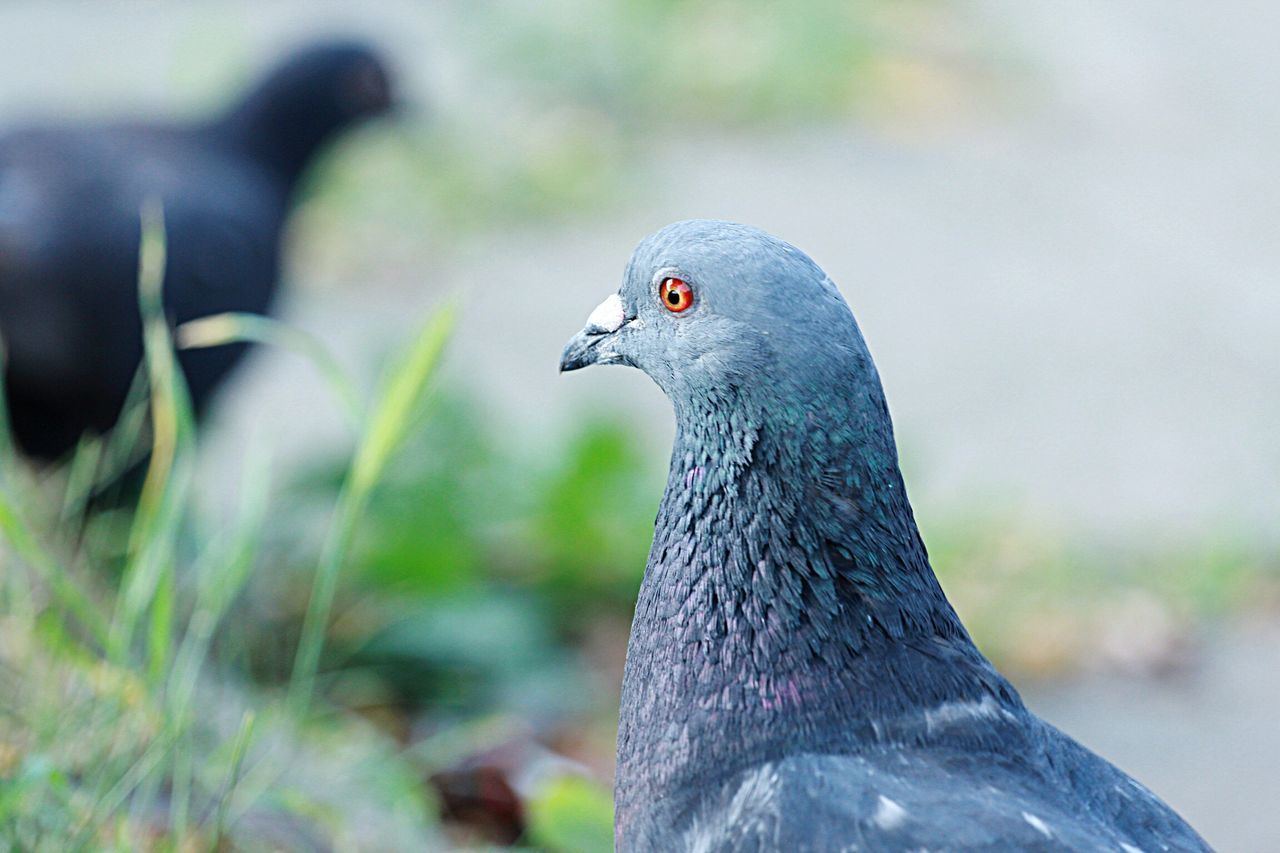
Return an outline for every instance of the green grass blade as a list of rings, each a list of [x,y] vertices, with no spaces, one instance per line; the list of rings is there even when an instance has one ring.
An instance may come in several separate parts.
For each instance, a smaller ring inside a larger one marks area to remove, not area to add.
[[[5,386],[5,380],[7,352],[3,338],[0,336],[0,476],[5,475],[5,471],[16,457],[16,452],[11,430],[7,405],[7,392]]]
[[[68,521],[79,519],[87,512],[91,501],[119,485],[120,479],[131,467],[144,459],[150,442],[150,407],[147,366],[142,364],[136,373],[115,426],[104,436],[82,440],[72,461],[73,470],[68,482],[62,517]],[[87,468],[91,461],[97,463],[89,472],[77,472],[77,468]]]
[[[258,452],[250,452],[240,492],[244,497],[227,549],[219,552],[199,574],[196,601],[184,636],[174,660],[166,694],[170,716],[178,720],[186,719],[191,699],[214,632],[233,601],[243,588],[253,566],[266,516],[269,491],[267,478],[259,474],[265,467]]]
[[[239,312],[227,312],[186,322],[176,329],[176,339],[180,348],[189,349],[219,346],[239,342],[270,344],[297,353],[311,362],[318,370],[340,402],[352,425],[359,428],[363,418],[363,406],[350,378],[319,339],[301,330],[266,316]]]
[[[338,500],[334,521],[325,542],[303,625],[289,691],[289,706],[294,713],[302,714],[311,701],[325,630],[333,604],[339,572],[349,550],[356,526],[373,488],[389,459],[408,433],[438,364],[454,323],[455,309],[448,304],[428,321],[405,356],[387,373]]]
[[[234,744],[228,775],[217,803],[213,829],[212,849],[220,849],[221,839],[226,830],[228,813],[231,799],[240,776],[243,763],[253,733],[255,718],[253,711],[246,711],[242,720],[242,724]]]
[[[93,491],[98,472],[103,462],[104,443],[100,438],[86,434],[79,441],[70,461],[63,494],[61,517],[64,522],[71,522],[80,519]]]
[[[87,844],[103,821],[118,811],[137,788],[144,783],[153,771],[157,768],[172,746],[172,734],[163,730],[151,743],[143,753],[92,807],[81,825],[75,833],[77,840],[73,847],[78,848]]]
[[[173,763],[170,799],[170,822],[169,831],[174,839],[184,839],[188,833],[190,814],[192,779],[194,775],[194,750],[190,729],[182,728],[173,749]]]
[[[194,432],[194,416],[184,380],[178,366],[162,303],[162,291],[167,250],[162,207],[157,200],[150,200],[143,206],[138,289],[144,328],[144,352],[151,396],[151,419],[153,428],[151,457],[139,504],[139,534],[146,535],[154,518],[159,515],[179,450],[190,445]]]
[[[365,435],[358,450],[351,472],[351,487],[357,495],[367,494],[380,476],[388,460],[409,432],[424,392],[436,369],[455,322],[455,306],[448,304],[434,315],[417,337],[407,356],[388,375],[382,386]]]
[[[171,649],[175,559],[174,549],[190,476],[190,449],[194,441],[194,417],[185,382],[178,365],[163,309],[162,294],[166,257],[166,243],[163,208],[157,199],[150,199],[142,206],[138,284],[139,300],[143,321],[144,361],[149,386],[152,433],[151,455],[130,533],[129,552],[113,622],[109,654],[117,663],[124,663],[142,618],[150,611],[147,635],[147,672],[155,684],[162,680]]]
[[[108,625],[84,591],[74,584],[68,574],[39,543],[21,516],[17,507],[4,490],[0,490],[0,534],[14,551],[49,587],[59,604],[78,621],[98,645],[105,646],[108,638]]]

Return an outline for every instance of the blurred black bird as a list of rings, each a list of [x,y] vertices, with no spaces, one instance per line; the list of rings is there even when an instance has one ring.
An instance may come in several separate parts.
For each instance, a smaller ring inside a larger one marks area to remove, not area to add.
[[[116,422],[143,357],[137,280],[141,206],[152,197],[163,203],[167,240],[164,307],[173,324],[225,311],[267,313],[280,276],[282,228],[301,176],[320,151],[344,129],[388,111],[392,104],[391,82],[383,62],[370,47],[349,41],[313,45],[287,58],[226,111],[209,120],[186,123],[128,123],[73,127],[54,124],[16,129],[0,137],[0,335],[4,348],[5,389],[14,437],[20,449],[34,459],[52,461],[69,453],[84,432],[103,433]],[[244,355],[245,344],[179,353],[197,417],[205,410],[212,392]]]
[[[640,243],[618,293],[607,298],[563,351],[561,370],[618,363],[641,368],[668,394],[677,416],[675,447],[630,635],[622,690],[615,797],[617,850],[729,851],[1084,850],[1117,853],[1208,850],[1207,845],[1175,812],[1135,780],[1033,714],[973,643],[937,582],[907,498],[882,383],[853,315],[831,279],[801,251],[756,229],[727,222],[692,221],[673,224]]]

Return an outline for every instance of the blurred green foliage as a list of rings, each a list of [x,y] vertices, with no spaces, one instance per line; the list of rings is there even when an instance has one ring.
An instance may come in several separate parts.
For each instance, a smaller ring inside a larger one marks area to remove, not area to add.
[[[531,4],[510,0],[484,0],[442,18],[459,90],[424,106],[420,123],[355,136],[343,146],[359,146],[360,156],[330,158],[314,175],[315,196],[303,222],[304,230],[320,229],[353,209],[369,212],[367,227],[415,241],[428,234],[439,240],[498,226],[581,214],[644,188],[645,150],[667,137],[690,137],[730,127],[741,129],[783,127],[849,118],[882,95],[883,83],[875,67],[901,17],[909,9],[927,17],[935,5],[917,0],[895,5],[878,0],[816,0],[800,8],[766,0],[607,0]]]
[[[764,121],[825,119],[847,114],[857,102],[867,60],[871,56],[885,4],[871,0],[815,0],[801,10],[772,0],[712,0],[615,0],[608,2],[577,0],[541,5],[492,1],[473,5],[464,30],[475,37],[478,57],[486,67],[517,71],[528,96],[545,103],[569,103],[604,114],[623,128],[658,133],[677,131],[688,124],[757,123]]]
[[[380,486],[359,548],[360,560],[355,571],[390,589],[436,595],[500,582],[546,595],[557,619],[572,627],[585,602],[629,614],[650,538],[662,481],[660,468],[646,458],[633,433],[621,422],[588,418],[566,439],[549,442],[544,452],[528,455],[500,443],[495,423],[476,403],[456,397],[436,401],[430,430],[424,430]]]
[[[379,689],[391,689],[401,702],[471,712],[492,707],[497,697],[531,715],[595,710],[615,697],[587,697],[577,646],[594,624],[628,622],[652,533],[652,522],[661,488],[661,471],[642,452],[631,432],[618,422],[587,419],[569,439],[552,443],[543,454],[528,454],[501,442],[497,425],[474,401],[448,395],[433,402],[429,429],[418,431],[373,494],[345,576],[339,607],[348,606],[353,614],[331,649],[343,666],[375,669],[388,679]],[[325,498],[337,481],[332,466],[306,474],[292,489],[298,504]]]
[[[563,621],[568,624],[597,608],[629,618],[650,541],[661,488],[662,457],[645,459],[633,430],[620,422],[586,422],[554,469],[537,481],[538,490],[526,514],[533,542],[538,547],[538,580],[554,598]]]
[[[1160,672],[1184,664],[1197,623],[1274,600],[1280,585],[1280,563],[1266,547],[1219,531],[1204,533],[1192,541],[1129,540],[1105,543],[1018,518],[1018,513],[990,510],[981,515],[968,508],[922,525],[933,566],[943,586],[979,647],[1003,670],[1016,677],[1046,677],[1089,668]]]
[[[611,796],[605,791],[577,777],[566,776],[558,778],[528,804],[529,816],[529,838],[537,847],[568,853],[604,853],[613,849],[613,805]]]

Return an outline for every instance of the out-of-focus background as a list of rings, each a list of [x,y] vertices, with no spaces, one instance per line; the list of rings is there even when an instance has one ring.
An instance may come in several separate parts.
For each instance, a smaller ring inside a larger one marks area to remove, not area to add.
[[[367,397],[386,363],[450,299],[458,318],[426,407],[370,495],[340,568],[312,712],[300,717],[283,703],[296,641],[356,436],[316,363],[280,348],[261,346],[222,391],[204,429],[173,561],[178,590],[197,587],[202,556],[250,540],[243,580],[197,666],[178,649],[198,697],[180,731],[166,723],[168,682],[53,637],[49,613],[20,619],[12,588],[0,602],[0,728],[0,819],[16,840],[54,844],[68,832],[106,847],[359,849],[516,843],[561,851],[607,846],[613,734],[626,632],[664,477],[673,424],[667,402],[640,372],[607,368],[558,377],[558,352],[595,304],[615,289],[634,243],[675,218],[727,218],[757,225],[803,248],[840,284],[868,338],[887,389],[915,511],[943,584],[980,644],[1038,712],[1149,785],[1222,850],[1280,849],[1280,729],[1273,722],[1280,695],[1280,318],[1280,67],[1273,59],[1280,7],[1249,1],[1038,4],[985,0],[697,2],[56,3],[0,2],[0,129],[32,121],[199,116],[222,106],[282,53],[323,35],[359,35],[380,48],[397,77],[402,111],[347,137],[312,170],[289,226],[281,318],[319,339]],[[3,571],[40,591],[66,582],[109,609],[114,578],[57,523],[58,474],[39,474],[10,498],[35,520],[4,524]],[[32,530],[47,544],[41,562],[17,537]]]

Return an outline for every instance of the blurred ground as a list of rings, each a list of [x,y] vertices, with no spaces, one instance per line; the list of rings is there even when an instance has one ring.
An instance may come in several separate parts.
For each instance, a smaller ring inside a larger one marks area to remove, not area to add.
[[[1276,675],[1280,670],[1280,629],[1273,620],[1220,629],[1205,639],[1194,667],[1172,678],[1153,680],[1115,674],[1095,675],[1067,683],[1031,685],[1022,694],[1030,708],[1152,788],[1196,827],[1215,848],[1224,851],[1257,851],[1274,849],[1280,834],[1269,806],[1277,797],[1275,762],[1280,752],[1280,737],[1274,724],[1274,710],[1280,698]]]
[[[655,459],[664,459],[671,433],[668,404],[641,374],[618,370],[557,377],[559,348],[597,302],[615,289],[628,254],[638,238],[674,218],[725,217],[761,226],[803,247],[840,283],[863,327],[885,379],[921,524],[982,501],[1071,536],[1189,541],[1216,534],[1280,543],[1280,393],[1280,242],[1274,238],[1280,185],[1280,68],[1272,58],[1280,8],[1255,1],[1083,3],[1062,6],[981,0],[953,5],[917,50],[879,69],[901,97],[850,126],[689,133],[679,126],[656,131],[615,198],[585,214],[468,233],[377,236],[376,223],[352,236],[357,256],[326,270],[298,267],[286,316],[331,343],[347,363],[367,365],[447,293],[460,293],[463,317],[450,364],[454,378],[494,404],[505,432],[533,444],[588,407],[613,408],[647,428]],[[1268,625],[1221,629],[1180,677],[1158,682],[1103,674],[1027,690],[1030,705],[1169,799],[1223,851],[1280,847],[1280,826],[1270,805],[1280,799],[1280,748],[1271,719],[1280,697],[1275,616]],[[63,106],[88,113],[139,90],[153,107],[170,105],[159,71],[185,67],[174,44],[213,58],[222,33],[246,56],[342,24],[382,37],[407,72],[411,94],[448,103],[466,98],[466,79],[447,41],[453,18],[438,6],[391,3],[361,11],[358,22],[335,4],[276,4],[246,25],[195,6],[169,17],[21,4],[0,7],[0,119]],[[309,366],[263,351],[224,401],[206,458],[210,482],[227,483],[250,433],[266,434],[288,465],[344,438],[343,425]],[[100,62],[118,51],[117,38],[137,49],[128,66]],[[217,91],[212,79],[189,70],[198,90]],[[16,33],[57,33],[57,45]]]
[[[367,249],[325,289],[294,288],[290,315],[355,358],[366,357],[446,293],[463,292],[467,324],[457,346],[468,381],[494,390],[523,428],[543,428],[583,398],[626,409],[653,424],[655,448],[665,446],[670,418],[643,378],[614,372],[559,381],[553,367],[559,346],[589,308],[615,288],[625,259],[640,236],[678,217],[724,217],[755,223],[803,246],[842,284],[874,349],[892,401],[917,503],[942,507],[980,495],[1104,532],[1226,526],[1273,538],[1280,507],[1280,448],[1271,426],[1280,419],[1279,289],[1271,286],[1280,258],[1273,230],[1280,176],[1272,155],[1280,141],[1280,105],[1265,23],[1280,14],[1267,5],[1238,0],[1216,6],[1210,19],[1192,3],[1081,3],[1066,11],[989,1],[957,4],[916,54],[885,63],[898,100],[846,129],[736,132],[710,136],[663,131],[630,169],[639,177],[604,214],[477,235],[441,247],[437,235],[422,233],[417,249],[396,244],[390,271]],[[467,95],[448,43],[450,16],[433,5],[382,3],[354,18],[332,3],[299,20],[300,5],[280,4],[257,16],[237,15],[230,3],[163,16],[84,6],[78,19],[41,4],[9,4],[0,9],[5,86],[0,89],[0,118],[173,107],[173,77],[204,94],[176,106],[187,113],[250,72],[264,51],[336,29],[372,33],[392,50],[413,103],[451,102]],[[293,407],[280,377],[288,357],[267,354],[235,395],[229,422],[272,405],[291,427],[290,445],[324,425],[292,420]],[[120,50],[127,41],[130,62],[101,61]]]
[[[759,225],[803,246],[842,284],[876,353],[896,417],[915,498],[924,514],[983,496],[1094,534],[1230,528],[1275,540],[1280,504],[1280,448],[1272,426],[1280,420],[1279,290],[1271,285],[1280,256],[1272,231],[1280,178],[1273,156],[1280,133],[1280,103],[1257,77],[1270,71],[1258,16],[1277,13],[1245,3],[1216,8],[1211,28],[1193,4],[1084,4],[1060,15],[1015,4],[967,5],[958,50],[995,42],[1007,53],[977,84],[964,74],[965,54],[900,71],[911,94],[905,107],[850,128],[693,137],[667,132],[635,169],[644,178],[604,215],[471,237],[443,252],[426,234],[420,263],[392,282],[380,271],[324,294],[294,290],[293,316],[355,355],[403,327],[447,292],[462,292],[465,312],[454,369],[491,395],[521,430],[544,429],[584,400],[625,410],[652,425],[654,447],[667,446],[669,411],[642,377],[618,370],[561,381],[553,370],[559,347],[592,306],[615,288],[627,256],[639,237],[675,218],[728,217]],[[258,413],[272,394],[241,394],[236,409]]]

